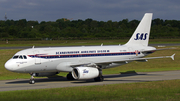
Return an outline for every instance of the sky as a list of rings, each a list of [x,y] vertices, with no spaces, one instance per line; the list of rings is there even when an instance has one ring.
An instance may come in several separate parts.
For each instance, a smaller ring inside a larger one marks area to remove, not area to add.
[[[106,21],[110,20],[115,21],[120,21],[124,19],[135,20],[133,19],[139,20],[143,17],[144,13],[153,13],[153,19],[158,18],[165,20],[180,20],[180,0],[0,0],[0,20],[4,20],[5,14],[6,12],[7,18],[7,19],[12,20],[26,19],[28,21],[55,21],[58,19],[65,18],[74,20],[78,20],[79,19],[84,20],[90,18],[94,20],[101,21]]]

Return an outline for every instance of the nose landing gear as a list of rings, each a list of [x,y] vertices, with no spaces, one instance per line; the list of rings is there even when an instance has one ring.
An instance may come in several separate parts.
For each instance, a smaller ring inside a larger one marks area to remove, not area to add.
[[[34,78],[33,73],[30,73],[31,77],[29,83],[30,84],[35,84],[35,82]]]

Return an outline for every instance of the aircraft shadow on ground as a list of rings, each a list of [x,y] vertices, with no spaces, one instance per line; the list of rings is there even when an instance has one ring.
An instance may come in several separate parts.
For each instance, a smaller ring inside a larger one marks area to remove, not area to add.
[[[126,72],[120,72],[120,74],[106,75],[104,77],[105,80],[103,81],[137,81],[138,83],[138,80],[106,80],[106,78],[114,78],[125,77],[132,76],[147,75],[159,75],[157,74],[148,74],[144,73],[138,74],[137,72],[133,71],[128,71]],[[46,82],[53,82],[60,81],[58,82],[65,81],[70,81],[65,78],[67,77],[57,76],[56,77],[42,78],[35,78],[35,82],[37,83]],[[94,80],[95,79],[90,79],[88,80],[72,80],[69,82],[74,83],[95,83]],[[18,80],[7,82],[5,83],[8,84],[12,84],[25,83],[29,83],[29,79],[25,80]],[[140,81],[142,82],[141,79]]]
[[[158,74],[152,74],[142,73],[138,74],[137,72],[133,71],[128,71],[124,72],[120,72],[120,74],[106,75],[104,77],[105,80],[103,81],[124,81],[131,82],[129,81],[136,82],[146,82],[149,80],[123,80],[119,79],[115,80],[106,80],[106,78],[114,78],[125,77],[132,76],[136,76],[143,75],[141,76],[145,75],[149,76],[149,75],[153,76],[151,75],[160,75]],[[96,82],[92,79],[88,80],[83,80],[85,81],[81,80],[81,82],[79,79],[79,82],[75,81],[77,82],[70,82],[72,83],[94,83]]]
[[[60,76],[58,76],[54,77],[42,78],[35,78],[35,81],[36,83],[41,82],[47,82],[60,81],[66,81],[68,80],[64,77]],[[5,83],[7,84],[11,84],[24,83],[29,83],[29,79],[25,80],[18,80],[7,82]]]

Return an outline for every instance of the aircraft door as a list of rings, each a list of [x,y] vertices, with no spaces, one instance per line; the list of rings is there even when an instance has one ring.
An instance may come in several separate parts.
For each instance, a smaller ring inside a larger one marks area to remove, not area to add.
[[[132,55],[134,51],[132,47],[129,47],[128,49],[131,55]]]
[[[128,48],[130,52],[133,52],[133,48],[131,47]]]
[[[39,51],[38,50],[34,50],[34,52],[35,64],[41,64],[41,59],[38,54],[39,54]]]

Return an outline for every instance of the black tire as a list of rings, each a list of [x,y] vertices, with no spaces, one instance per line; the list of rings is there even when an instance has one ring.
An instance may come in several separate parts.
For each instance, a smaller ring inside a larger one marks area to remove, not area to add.
[[[69,74],[67,74],[66,78],[69,80],[75,80],[70,72]]]
[[[98,76],[100,77],[94,78],[95,83],[96,82],[100,82],[104,81],[104,77],[102,76]]]
[[[29,84],[35,84],[35,81],[30,79]]]

